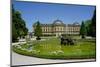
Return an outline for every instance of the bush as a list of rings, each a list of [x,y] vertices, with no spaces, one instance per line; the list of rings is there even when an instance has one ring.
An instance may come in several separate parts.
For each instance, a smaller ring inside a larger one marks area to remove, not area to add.
[[[66,36],[68,37],[61,37],[61,45],[67,45],[65,44],[70,45],[74,45],[74,40],[70,37]]]
[[[39,37],[37,37],[36,40],[41,40],[41,38]]]

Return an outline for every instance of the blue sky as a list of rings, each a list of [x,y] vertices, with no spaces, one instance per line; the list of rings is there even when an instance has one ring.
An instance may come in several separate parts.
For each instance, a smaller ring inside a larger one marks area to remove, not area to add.
[[[65,4],[67,5],[57,4],[51,4],[43,3],[29,2],[13,1],[13,3],[15,10],[16,10],[20,11],[23,19],[25,20],[27,28],[30,30],[28,31],[32,31],[32,27],[33,23],[34,23],[39,20],[41,23],[45,23],[50,24],[48,23],[53,23],[53,21],[57,19],[61,20],[66,24],[70,24],[76,22],[81,23],[81,22],[92,18],[95,7],[94,6],[90,6],[74,5],[69,5]]]

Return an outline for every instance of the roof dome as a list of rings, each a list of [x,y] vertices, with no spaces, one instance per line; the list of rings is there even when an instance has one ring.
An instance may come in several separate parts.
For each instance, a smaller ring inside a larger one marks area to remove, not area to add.
[[[64,25],[62,21],[60,20],[56,20],[52,23],[55,25]]]

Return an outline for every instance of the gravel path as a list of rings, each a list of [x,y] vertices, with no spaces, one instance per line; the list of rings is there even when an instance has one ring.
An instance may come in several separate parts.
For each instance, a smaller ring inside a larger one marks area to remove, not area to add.
[[[19,65],[23,65],[36,64],[44,64],[48,63],[46,64],[53,63],[61,63],[68,62],[72,62],[79,61],[77,62],[82,61],[95,61],[95,59],[90,59],[76,60],[60,60],[56,59],[58,60],[49,59],[45,59],[33,57],[26,56],[18,54],[14,52],[12,52],[12,66]]]

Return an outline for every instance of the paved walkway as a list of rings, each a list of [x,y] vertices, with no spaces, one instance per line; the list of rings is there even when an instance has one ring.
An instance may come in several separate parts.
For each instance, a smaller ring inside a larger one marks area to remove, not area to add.
[[[49,59],[45,59],[33,57],[26,56],[18,54],[14,52],[12,52],[12,63],[13,67],[15,65],[23,65],[36,64],[44,64],[49,63],[47,64],[52,63],[58,63],[69,62],[82,61],[95,61],[95,59],[90,59],[76,60],[60,60],[56,59],[58,60]]]

